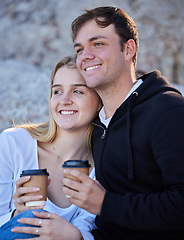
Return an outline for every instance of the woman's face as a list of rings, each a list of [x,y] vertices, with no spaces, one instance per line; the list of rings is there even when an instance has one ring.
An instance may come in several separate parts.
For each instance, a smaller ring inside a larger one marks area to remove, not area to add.
[[[52,115],[56,123],[60,128],[71,131],[81,129],[87,129],[94,118],[98,110],[100,105],[100,101],[98,95],[94,90],[87,87],[85,81],[82,77],[77,69],[72,69],[65,66],[59,68],[56,73],[54,79],[52,87],[52,93],[50,101],[50,107]]]

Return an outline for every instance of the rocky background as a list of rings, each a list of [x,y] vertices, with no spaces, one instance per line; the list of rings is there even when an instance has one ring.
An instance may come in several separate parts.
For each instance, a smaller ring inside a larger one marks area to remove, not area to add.
[[[98,0],[1,0],[0,3],[0,132],[4,129],[12,126],[13,123],[20,124],[26,120],[37,123],[48,120],[47,100],[49,91],[50,76],[55,63],[63,57],[74,53],[70,36],[70,24],[78,15],[82,13],[84,8],[90,9],[99,6],[104,6],[109,5],[122,8],[132,17],[138,26],[140,42],[137,69],[146,72],[151,71],[157,68],[174,84],[184,93],[184,10],[184,0]]]

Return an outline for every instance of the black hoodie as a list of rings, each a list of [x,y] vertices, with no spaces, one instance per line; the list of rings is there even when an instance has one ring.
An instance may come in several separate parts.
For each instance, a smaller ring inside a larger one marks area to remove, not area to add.
[[[96,178],[103,186],[107,190],[102,207],[100,216],[96,216],[96,223],[98,230],[94,231],[95,240],[133,239],[140,240],[157,239],[184,239],[184,99],[180,92],[171,85],[165,77],[162,77],[158,70],[140,77],[144,81],[121,106],[117,109],[110,122],[108,129],[97,118],[94,123],[94,130],[92,138],[92,145],[96,171]]]

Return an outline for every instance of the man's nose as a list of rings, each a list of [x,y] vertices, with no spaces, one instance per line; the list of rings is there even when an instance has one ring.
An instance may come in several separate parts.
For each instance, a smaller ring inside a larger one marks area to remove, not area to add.
[[[89,49],[88,48],[84,48],[82,52],[79,56],[81,57],[81,60],[90,59],[94,59],[95,57],[94,53]]]

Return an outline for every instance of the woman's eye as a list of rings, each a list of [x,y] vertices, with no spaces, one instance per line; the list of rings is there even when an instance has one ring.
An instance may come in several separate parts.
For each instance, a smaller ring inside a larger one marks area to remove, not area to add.
[[[61,94],[61,90],[54,90],[53,94],[56,95]]]
[[[74,90],[74,93],[81,94],[83,94],[83,92],[79,90]]]

